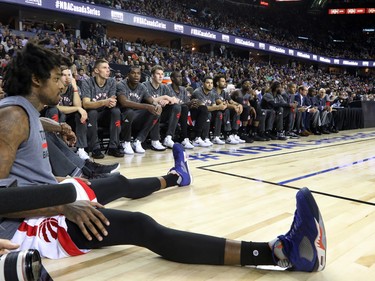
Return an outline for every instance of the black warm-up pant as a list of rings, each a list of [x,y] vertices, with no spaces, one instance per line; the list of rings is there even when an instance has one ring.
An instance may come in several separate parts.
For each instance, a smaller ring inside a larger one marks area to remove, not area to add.
[[[87,148],[88,144],[87,143],[87,124],[80,121],[81,116],[78,112],[74,112],[69,114],[65,114],[58,110],[58,108],[54,106],[55,107],[48,107],[44,110],[43,115],[48,118],[52,119],[55,121],[60,123],[65,122],[70,125],[75,133],[77,138],[76,147],[79,148]]]
[[[181,141],[182,141],[186,138],[188,138],[188,118],[189,108],[187,105],[183,104],[181,106],[181,114],[179,119],[179,123],[181,128]]]
[[[83,249],[92,249],[116,245],[135,245],[144,247],[150,250],[166,259],[177,262],[196,264],[205,264],[222,265],[224,262],[225,239],[182,231],[172,229],[162,226],[149,216],[139,212],[133,212],[110,209],[99,209],[106,217],[111,224],[105,228],[108,232],[108,236],[103,236],[103,240],[99,241],[95,238],[91,241],[86,239],[79,228],[76,224],[67,220],[68,232],[77,247]],[[136,198],[144,197],[160,189],[160,181],[156,178],[128,179],[120,175],[91,181],[91,187],[94,191],[97,197],[98,202],[102,204],[106,204],[121,197]]]
[[[93,109],[87,111],[89,120],[87,134],[88,132],[88,145],[91,151],[95,150],[100,148],[100,145],[98,135],[98,126],[109,128],[110,139],[109,144],[109,148],[114,148],[114,149],[118,148],[119,144],[119,140],[121,129],[121,110],[117,107],[113,107],[115,108]]]
[[[195,137],[200,137],[203,139],[207,138],[208,136],[210,123],[209,114],[207,107],[207,106],[202,105],[197,108],[192,108],[190,109],[191,117],[195,122],[194,128],[193,129]],[[205,130],[206,127],[208,127],[208,130]]]

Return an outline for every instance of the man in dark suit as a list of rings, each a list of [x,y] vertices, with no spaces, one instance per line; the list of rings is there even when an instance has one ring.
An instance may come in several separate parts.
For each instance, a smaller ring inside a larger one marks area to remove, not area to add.
[[[305,105],[305,101],[307,93],[307,87],[303,85],[302,85],[298,87],[298,91],[295,95],[294,99],[297,104],[296,113],[295,126],[297,133],[301,136],[308,136],[313,133],[311,133],[306,130],[305,124],[306,114],[307,109]]]
[[[320,117],[320,113],[318,109],[318,105],[316,102],[316,89],[312,87],[310,87],[309,86],[307,95],[305,98],[305,105],[307,108],[307,112],[305,122],[305,128],[309,131],[316,135],[321,135],[321,127],[322,123]]]

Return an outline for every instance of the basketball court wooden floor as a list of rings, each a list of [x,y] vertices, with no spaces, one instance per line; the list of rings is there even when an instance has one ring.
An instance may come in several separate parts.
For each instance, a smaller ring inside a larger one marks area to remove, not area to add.
[[[190,152],[190,168],[195,180],[190,187],[166,189],[141,200],[121,199],[108,205],[107,207],[147,213],[164,225],[175,228],[235,239],[258,241],[268,241],[288,231],[293,218],[296,190],[305,186],[311,189],[319,206],[325,222],[328,242],[327,265],[324,271],[317,273],[283,272],[273,270],[244,267],[193,265],[175,263],[164,260],[148,250],[133,246],[119,246],[96,250],[86,255],[58,260],[43,260],[44,265],[54,280],[251,280],[359,280],[375,280],[375,129],[362,129],[321,136],[312,136],[296,140],[261,142],[250,144],[230,146],[216,146],[212,148],[197,148]],[[173,164],[173,158],[170,150],[165,152],[146,151],[145,155],[124,156],[121,160],[121,172],[129,178],[162,175],[166,173]],[[107,156],[102,162],[107,163],[119,160]]]

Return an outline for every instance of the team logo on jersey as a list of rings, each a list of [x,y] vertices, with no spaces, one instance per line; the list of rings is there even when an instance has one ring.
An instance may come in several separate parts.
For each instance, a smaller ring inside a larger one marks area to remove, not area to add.
[[[57,239],[58,223],[57,219],[53,218],[47,218],[40,223],[37,235],[38,237],[47,242],[50,242]]]
[[[108,97],[106,92],[104,93],[97,93],[93,99],[91,100],[96,101],[107,99],[107,97]]]
[[[68,106],[72,106],[73,104],[72,99],[68,96],[62,96],[60,101],[59,104],[60,105]]]
[[[135,92],[130,92],[128,95],[128,99],[135,102],[139,102],[141,98],[139,94]]]
[[[42,142],[42,158],[44,159],[49,157],[48,148],[48,146],[45,133],[44,131],[39,131],[40,133],[41,138]]]

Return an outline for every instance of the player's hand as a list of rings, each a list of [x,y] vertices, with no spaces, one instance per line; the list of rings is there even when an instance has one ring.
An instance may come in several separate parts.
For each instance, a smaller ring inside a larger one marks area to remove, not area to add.
[[[116,96],[111,96],[111,97],[107,99],[107,107],[110,108],[116,107],[117,103],[117,99]]]
[[[20,247],[19,246],[19,245],[14,243],[9,240],[5,239],[0,239],[0,255],[1,255],[5,254],[9,252],[9,250],[14,250]]]
[[[63,209],[62,214],[69,220],[75,223],[80,229],[85,237],[90,241],[92,240],[94,236],[97,240],[102,241],[104,236],[109,235],[105,227],[110,224],[108,220],[97,208],[104,208],[104,206],[96,202],[92,202],[83,200],[80,200],[73,203],[64,205],[62,207]]]
[[[80,107],[78,111],[81,116],[80,121],[83,124],[85,124],[87,119],[88,119],[87,111],[85,109],[81,108]]]
[[[171,101],[164,99],[163,99],[158,102],[162,107],[163,107],[171,103],[169,102]]]
[[[71,147],[75,145],[77,140],[75,133],[72,130],[70,126],[66,123],[60,123],[61,129],[61,133],[60,131],[61,136],[63,139],[67,144],[67,145],[71,146]]]

